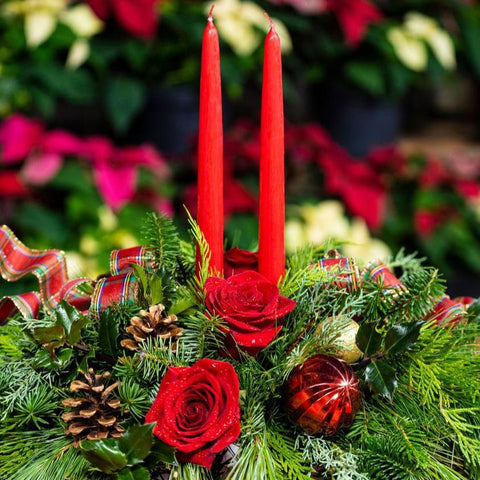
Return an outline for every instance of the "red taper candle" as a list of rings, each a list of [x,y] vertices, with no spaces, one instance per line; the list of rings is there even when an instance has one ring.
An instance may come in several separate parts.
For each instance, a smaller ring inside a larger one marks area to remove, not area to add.
[[[284,166],[284,122],[281,53],[280,39],[270,18],[270,30],[265,40],[263,74],[261,117],[261,139],[259,210],[259,272],[272,282],[277,283],[284,273],[285,267],[285,189]]]
[[[203,35],[202,48],[200,91],[199,133],[198,156],[198,176],[197,221],[211,250],[210,269],[219,273],[223,271],[223,139],[220,55],[218,35],[212,17],[213,5]]]

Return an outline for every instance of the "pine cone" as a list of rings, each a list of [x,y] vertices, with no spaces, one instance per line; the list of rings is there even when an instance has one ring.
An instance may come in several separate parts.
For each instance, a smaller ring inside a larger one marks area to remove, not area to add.
[[[63,406],[72,410],[62,414],[62,419],[68,424],[64,432],[73,436],[75,446],[84,439],[93,440],[104,439],[108,437],[119,438],[125,429],[118,424],[118,418],[120,414],[120,400],[112,396],[112,392],[118,387],[119,381],[106,387],[106,382],[110,376],[110,372],[105,372],[101,375],[95,374],[91,367],[87,374],[81,371],[87,382],[75,379],[70,386],[70,391],[80,395],[62,401]]]
[[[177,319],[176,315],[172,314],[167,316],[165,314],[165,306],[161,304],[157,304],[149,307],[149,311],[143,310],[139,311],[139,316],[135,316],[130,320],[130,324],[126,329],[127,333],[133,336],[133,339],[125,339],[120,342],[122,346],[130,350],[139,350],[139,344],[149,338],[154,338],[171,339],[172,348],[175,352],[176,344],[176,339],[182,335],[183,329],[176,325]]]

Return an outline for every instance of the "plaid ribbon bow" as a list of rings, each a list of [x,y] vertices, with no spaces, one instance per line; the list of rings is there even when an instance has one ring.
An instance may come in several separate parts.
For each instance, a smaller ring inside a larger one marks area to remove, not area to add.
[[[98,316],[100,312],[113,303],[122,303],[135,298],[137,283],[132,271],[131,264],[137,264],[150,269],[153,264],[153,256],[151,250],[142,246],[112,251],[110,261],[111,274],[96,282],[92,296],[82,293],[78,288],[81,284],[89,282],[93,283],[91,279],[83,278],[69,280],[67,270],[64,251],[58,250],[34,250],[27,247],[19,240],[7,226],[0,226],[0,274],[6,281],[16,281],[28,274],[33,274],[39,281],[39,291],[29,292],[16,295],[6,296],[0,299],[0,326],[18,310],[24,318],[37,318],[42,304],[47,312],[52,312],[58,305],[61,300],[65,300],[76,307],[83,311],[88,310],[93,314]]]

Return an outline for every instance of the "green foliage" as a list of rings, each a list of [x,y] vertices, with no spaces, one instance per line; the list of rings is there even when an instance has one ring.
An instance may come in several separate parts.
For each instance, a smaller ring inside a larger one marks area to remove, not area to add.
[[[153,213],[147,215],[143,231],[143,236],[148,245],[154,249],[155,262],[157,268],[162,268],[170,274],[173,274],[177,268],[178,258],[180,254],[180,244],[177,230],[173,223],[173,221],[164,214],[160,215]]]
[[[131,468],[143,463],[144,459],[149,455],[153,444],[153,436],[152,431],[155,424],[147,424],[143,425],[135,425],[131,427],[124,433],[120,439],[115,439],[109,438],[101,440],[82,442],[81,447],[82,455],[96,468],[107,474],[119,474],[118,478],[125,479],[143,480],[145,478],[149,478],[147,470],[142,467]]]
[[[71,346],[77,345],[81,339],[81,331],[91,320],[65,301],[61,301],[55,311],[56,322],[50,326],[35,328],[33,331],[34,338],[42,345],[46,347],[50,355],[51,360],[57,361],[56,349],[57,349],[67,344]]]
[[[110,81],[106,89],[105,101],[106,109],[113,127],[117,133],[125,133],[128,128],[131,124],[133,119],[139,112],[144,105],[146,96],[146,91],[145,87],[140,81],[124,76],[115,76]]]

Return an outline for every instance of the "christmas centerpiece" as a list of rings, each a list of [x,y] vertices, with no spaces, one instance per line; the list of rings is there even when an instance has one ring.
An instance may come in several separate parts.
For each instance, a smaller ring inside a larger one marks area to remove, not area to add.
[[[414,256],[401,252],[391,259],[373,260],[360,271],[354,258],[343,257],[331,243],[322,247],[305,247],[286,258],[284,253],[283,124],[280,44],[273,23],[266,40],[263,91],[258,254],[234,249],[223,252],[222,124],[218,37],[210,15],[203,43],[199,142],[198,223],[191,219],[191,242],[181,240],[171,219],[153,214],[144,221],[145,246],[111,252],[110,271],[96,280],[68,278],[63,253],[57,250],[33,250],[25,246],[6,225],[0,228],[0,274],[12,282],[32,272],[38,279],[38,290],[2,298],[0,311],[0,478],[14,480],[61,479],[180,480],[435,479],[458,480],[479,478],[480,470],[480,348],[480,302],[469,298],[449,299],[440,273]]]

